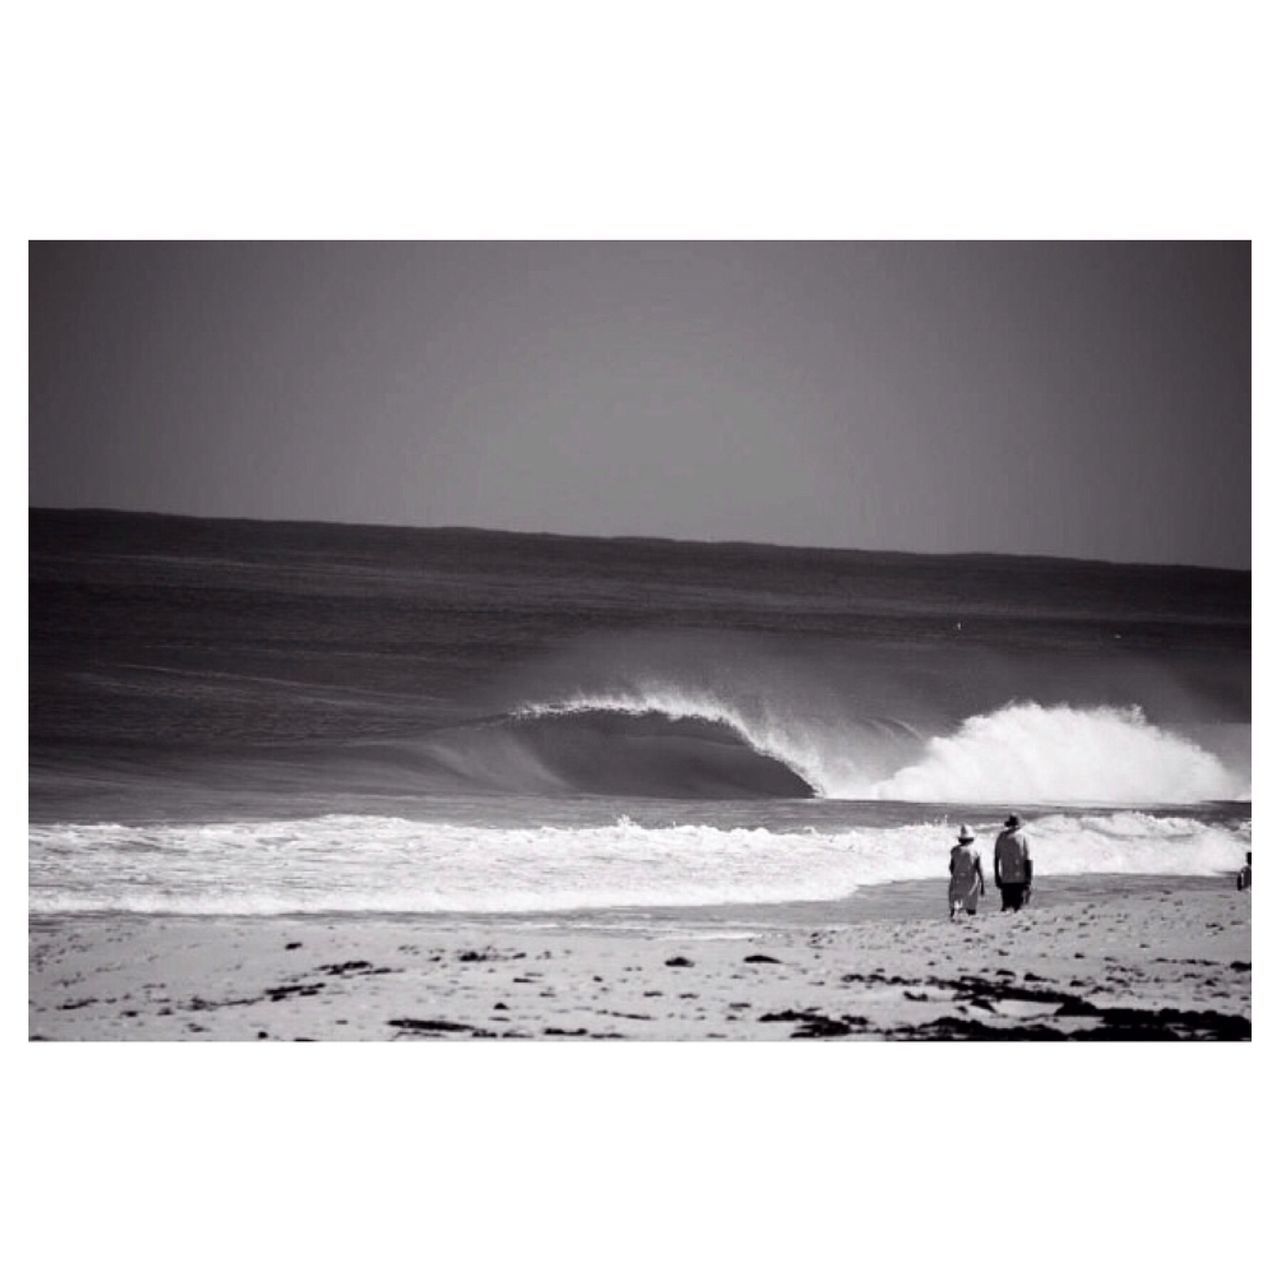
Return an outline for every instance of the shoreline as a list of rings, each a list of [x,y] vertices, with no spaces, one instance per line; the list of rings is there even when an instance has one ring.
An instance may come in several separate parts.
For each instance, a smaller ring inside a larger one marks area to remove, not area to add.
[[[143,912],[120,909],[96,909],[81,911],[28,911],[29,929],[39,928],[42,921],[184,920],[197,921],[342,921],[428,923],[442,928],[473,927],[587,930],[697,927],[713,923],[756,929],[789,924],[838,928],[857,921],[946,918],[947,879],[941,878],[889,881],[860,887],[844,898],[756,902],[574,908],[538,911],[391,911],[383,910],[260,912]],[[1175,876],[1159,874],[1095,873],[1080,875],[1037,876],[1035,883],[1039,902],[1058,904],[1175,887],[1190,892],[1213,892],[1234,882],[1234,872],[1215,875]],[[999,896],[988,877],[988,893],[979,914],[999,913]]]
[[[65,1040],[380,1040],[410,1038],[610,1038],[662,1040],[829,1038],[898,1039],[1247,1039],[1251,1037],[1251,899],[1225,877],[1044,876],[1028,909],[1002,915],[990,891],[978,916],[952,923],[945,916],[945,881],[913,881],[870,887],[841,902],[681,908],[531,917],[60,915],[29,918],[29,1038]]]

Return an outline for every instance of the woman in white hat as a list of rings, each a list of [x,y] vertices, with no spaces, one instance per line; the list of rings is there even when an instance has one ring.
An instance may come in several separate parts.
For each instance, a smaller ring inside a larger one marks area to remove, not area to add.
[[[958,833],[958,842],[951,851],[950,864],[949,906],[951,919],[956,919],[961,909],[969,915],[976,915],[979,896],[985,896],[985,881],[979,854],[973,850],[974,835],[969,826],[962,824]]]

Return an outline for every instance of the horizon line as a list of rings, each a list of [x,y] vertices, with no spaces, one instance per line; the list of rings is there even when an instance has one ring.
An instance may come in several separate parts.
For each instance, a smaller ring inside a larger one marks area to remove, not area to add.
[[[150,509],[97,506],[61,506],[35,505],[28,503],[28,513],[94,514],[147,517],[178,520],[279,525],[327,525],[356,529],[391,529],[424,532],[465,532],[529,537],[619,542],[675,543],[706,547],[753,547],[768,549],[926,558],[1046,560],[1056,562],[1142,568],[1179,569],[1252,575],[1252,565],[1245,567],[1177,561],[1120,560],[1095,557],[1054,555],[1050,553],[972,550],[960,551],[926,551],[757,541],[741,538],[700,538],[653,534],[601,534],[506,528],[462,524],[418,525],[389,521],[222,515],[214,516]]]

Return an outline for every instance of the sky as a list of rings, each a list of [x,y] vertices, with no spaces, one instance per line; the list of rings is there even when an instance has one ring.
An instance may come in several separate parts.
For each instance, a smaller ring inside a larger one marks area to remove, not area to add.
[[[111,508],[190,514],[728,540],[926,552],[998,552],[1250,568],[1250,248],[1247,242],[666,242],[33,242],[30,251],[30,505]]]

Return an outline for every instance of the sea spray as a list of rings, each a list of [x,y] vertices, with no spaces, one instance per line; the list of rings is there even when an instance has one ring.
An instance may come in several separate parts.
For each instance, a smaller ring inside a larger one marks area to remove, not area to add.
[[[1239,788],[1215,756],[1175,733],[1149,724],[1140,708],[1043,706],[1028,702],[968,718],[953,736],[931,738],[920,762],[903,769],[873,789],[877,798],[934,802],[992,802],[1107,804],[1193,803],[1233,797]]]

